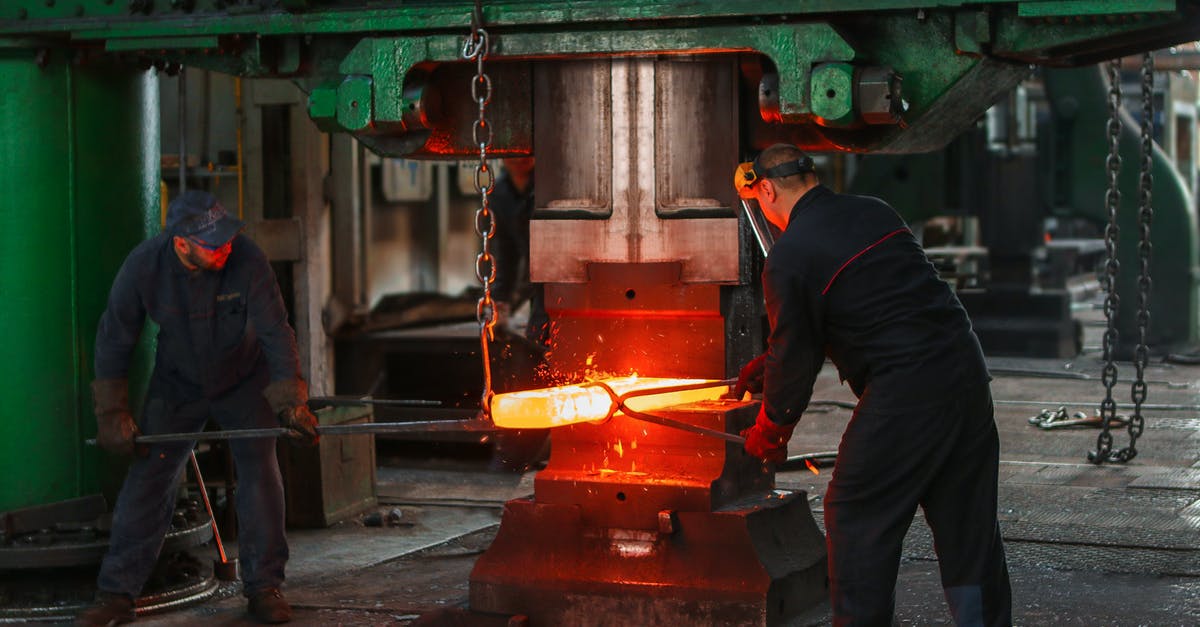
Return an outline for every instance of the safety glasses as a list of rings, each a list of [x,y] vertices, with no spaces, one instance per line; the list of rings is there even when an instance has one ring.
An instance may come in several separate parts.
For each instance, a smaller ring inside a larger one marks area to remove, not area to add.
[[[225,246],[225,243],[217,245],[211,244],[208,243],[193,237],[189,237],[188,240],[193,244],[209,252],[216,252]]]

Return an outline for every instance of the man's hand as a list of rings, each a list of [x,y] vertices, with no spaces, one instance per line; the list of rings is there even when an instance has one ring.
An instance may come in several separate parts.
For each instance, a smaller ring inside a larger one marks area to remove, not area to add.
[[[763,387],[766,354],[765,353],[753,359],[743,367],[739,373],[738,380],[732,391],[725,396],[734,400],[741,400],[747,391],[753,394],[762,393]]]
[[[755,424],[751,427],[744,430],[739,434],[746,440],[744,446],[746,452],[766,462],[781,463],[787,460],[787,443],[792,435],[795,424],[784,426],[778,425],[768,418],[764,409],[760,408]]]
[[[309,446],[317,444],[319,437],[317,430],[317,418],[307,407],[308,391],[306,382],[298,377],[296,378],[273,381],[262,391],[264,396],[281,425],[293,430],[293,436],[303,444]]]
[[[148,448],[144,446],[136,446],[134,439],[141,434],[128,407],[128,388],[126,379],[101,379],[92,382],[93,402],[94,412],[97,419],[97,443],[103,449],[115,454],[144,456],[148,454]]]
[[[279,417],[281,424],[293,431],[288,436],[297,439],[303,446],[315,446],[319,441],[319,435],[317,431],[317,418],[306,405],[302,405],[280,411]]]
[[[97,416],[98,431],[97,436],[97,444],[103,449],[111,453],[128,456],[136,454],[144,457],[148,452],[148,447],[140,447],[135,444],[134,439],[141,434],[129,410],[112,412]]]

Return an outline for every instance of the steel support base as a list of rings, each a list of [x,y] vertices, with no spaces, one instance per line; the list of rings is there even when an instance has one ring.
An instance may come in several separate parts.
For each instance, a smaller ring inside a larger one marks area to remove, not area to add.
[[[813,518],[804,492],[778,491],[764,493],[710,512],[664,512],[657,531],[588,526],[578,505],[539,504],[525,498],[507,502],[497,538],[477,562],[470,577],[470,607],[473,612],[527,616],[531,625],[681,625],[685,624],[774,625],[783,623],[827,598],[825,541]]]

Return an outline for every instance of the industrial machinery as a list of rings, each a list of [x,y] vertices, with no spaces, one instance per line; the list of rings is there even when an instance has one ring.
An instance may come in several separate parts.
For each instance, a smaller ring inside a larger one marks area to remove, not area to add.
[[[859,159],[850,192],[887,198],[911,224],[944,215],[977,216],[980,243],[987,254],[989,270],[977,286],[958,292],[987,354],[1073,358],[1079,351],[1079,325],[1071,320],[1070,301],[1062,274],[1035,286],[1035,256],[1042,251],[1071,261],[1092,246],[1089,266],[1073,268],[1078,273],[1095,273],[1103,244],[1098,237],[1108,219],[1103,196],[1106,173],[1100,162],[1108,150],[1103,129],[1108,116],[1106,98],[1108,87],[1100,67],[1043,69],[998,103],[973,127],[942,150],[918,155],[868,155]],[[1186,127],[1163,137],[1169,145],[1152,153],[1154,227],[1152,232],[1154,289],[1150,295],[1151,322],[1147,341],[1159,354],[1196,342],[1198,320],[1191,271],[1197,264],[1196,202],[1187,176],[1196,166],[1185,159],[1177,171],[1165,151],[1176,146],[1189,155],[1195,114],[1179,117]],[[1117,249],[1122,271],[1118,278],[1118,293],[1134,295],[1137,285],[1139,223],[1134,206],[1139,154],[1137,122],[1125,113],[1119,144],[1125,195],[1119,218],[1120,236]],[[1075,218],[1091,225],[1092,240],[1070,239],[1048,242],[1044,220],[1053,217],[1066,222]],[[1136,332],[1136,298],[1121,299],[1117,317],[1123,356],[1132,353]],[[1185,104],[1168,102],[1156,115],[1171,123]],[[1158,83],[1180,81],[1165,73]],[[1166,65],[1173,57],[1159,58]]]
[[[826,2],[529,1],[376,3],[353,0],[13,0],[0,7],[1,148],[0,281],[14,314],[4,317],[0,377],[6,407],[0,442],[53,462],[35,484],[6,482],[0,492],[0,509],[93,491],[98,460],[80,444],[92,425],[85,392],[94,326],[117,263],[153,226],[158,204],[157,120],[149,68],[200,67],[244,76],[293,79],[307,94],[307,113],[324,131],[350,134],[382,155],[478,159],[480,258],[483,370],[489,372],[489,157],[536,154],[540,164],[530,263],[532,280],[545,284],[547,309],[558,331],[549,364],[569,378],[586,371],[721,380],[762,349],[758,254],[727,182],[736,162],[777,141],[791,141],[810,151],[913,153],[941,148],[1028,74],[1030,64],[1076,66],[1198,38],[1200,3],[1190,0],[1137,3],[1098,1]],[[785,620],[822,596],[821,542],[802,493],[774,493],[772,476],[728,442],[614,416],[605,424],[562,427],[556,434],[552,464],[538,479],[534,500],[509,503],[495,547],[481,558],[472,581],[472,607],[481,611],[527,614],[546,624],[617,621],[773,623]],[[711,402],[664,409],[673,419],[734,433],[753,419],[751,405]],[[1183,290],[1194,296],[1198,273],[1191,269]],[[485,377],[485,408],[493,390]]]

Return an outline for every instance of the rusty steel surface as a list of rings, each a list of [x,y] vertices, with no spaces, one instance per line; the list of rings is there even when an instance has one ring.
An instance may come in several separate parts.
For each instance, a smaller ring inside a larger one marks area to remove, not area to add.
[[[738,225],[726,179],[736,161],[736,97],[733,61],[712,60],[696,62],[643,59],[565,61],[534,70],[535,139],[540,163],[552,163],[557,175],[538,180],[537,208],[531,225],[530,280],[548,283],[578,283],[590,281],[589,264],[678,262],[683,283],[735,284],[739,280]],[[664,219],[664,217],[704,216],[701,220]]]

